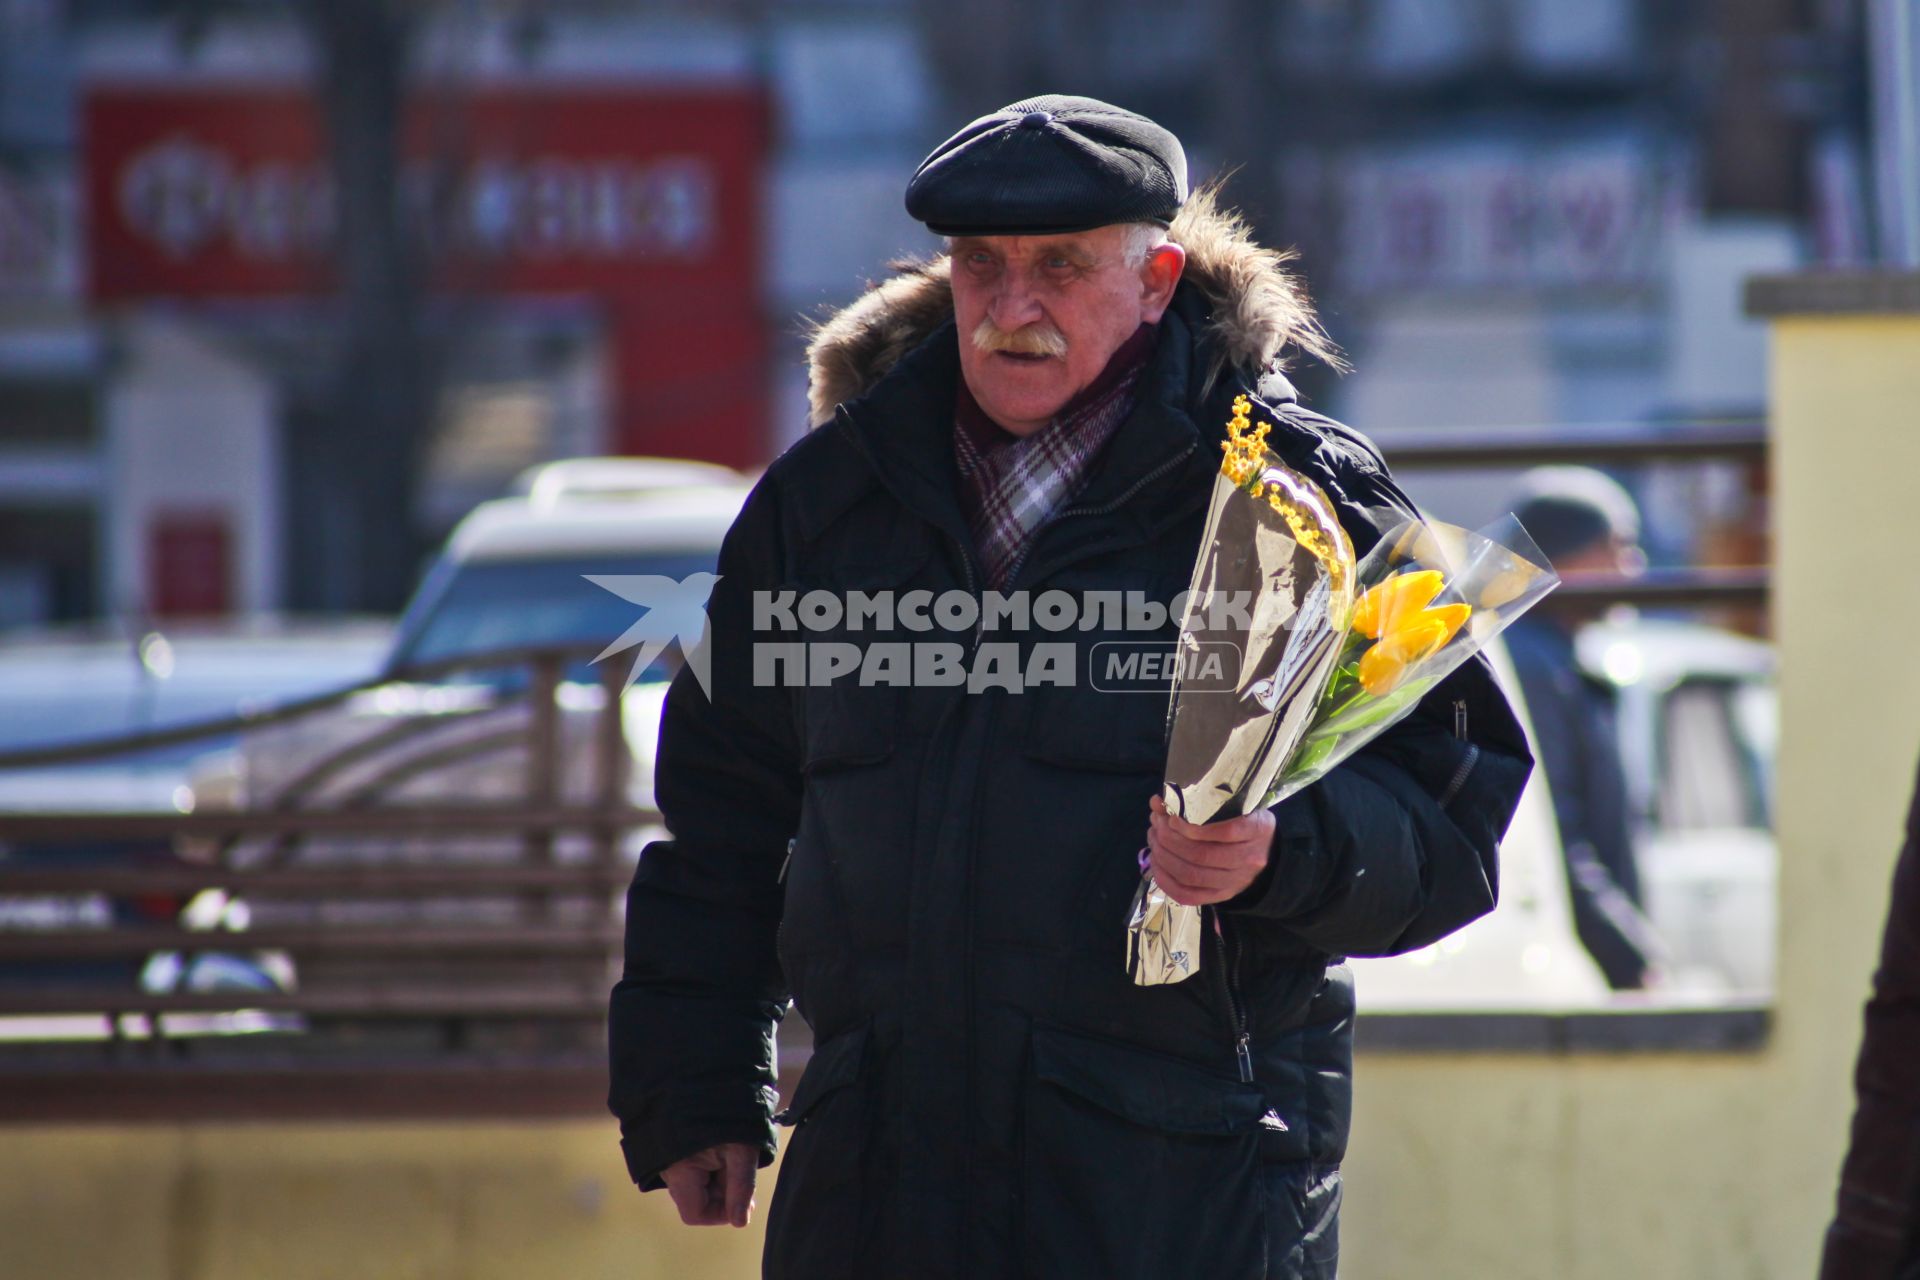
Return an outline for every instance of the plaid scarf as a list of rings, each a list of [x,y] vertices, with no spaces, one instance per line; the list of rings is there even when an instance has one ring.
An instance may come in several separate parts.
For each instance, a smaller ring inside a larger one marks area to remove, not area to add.
[[[1152,352],[1156,334],[1154,326],[1142,325],[1115,353],[1098,377],[1063,407],[1048,425],[1023,438],[1001,429],[981,410],[962,378],[957,396],[954,439],[963,502],[988,588],[1003,589],[1023,562],[1036,534],[1090,476],[1090,464],[1132,410],[1140,374]]]

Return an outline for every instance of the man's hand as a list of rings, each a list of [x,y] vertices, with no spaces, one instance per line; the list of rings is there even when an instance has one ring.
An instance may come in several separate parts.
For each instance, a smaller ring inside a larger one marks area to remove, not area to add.
[[[730,1225],[744,1228],[750,1220],[754,1202],[752,1198],[759,1159],[759,1149],[746,1143],[726,1143],[707,1149],[667,1167],[661,1175],[684,1223],[691,1225]]]
[[[1276,818],[1264,808],[1239,817],[1206,825],[1196,825],[1168,812],[1157,794],[1150,799],[1151,812],[1148,839],[1151,872],[1160,888],[1176,903],[1198,906],[1226,901],[1247,889],[1267,864]]]

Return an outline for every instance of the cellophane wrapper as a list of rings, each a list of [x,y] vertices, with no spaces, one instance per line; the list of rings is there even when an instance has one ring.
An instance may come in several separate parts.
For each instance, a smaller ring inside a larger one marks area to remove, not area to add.
[[[1512,515],[1476,532],[1424,518],[1405,521],[1357,562],[1324,494],[1268,453],[1254,486],[1219,477],[1181,623],[1180,656],[1169,709],[1169,759],[1161,796],[1169,811],[1195,823],[1222,820],[1276,804],[1306,788],[1414,710],[1420,699],[1556,586],[1559,578]],[[1200,969],[1203,911],[1171,901],[1145,870],[1130,911],[1126,959],[1136,985],[1180,982]],[[1221,625],[1208,602],[1252,591],[1251,626]],[[1238,654],[1218,672],[1200,661],[1214,650]]]
[[[1353,599],[1356,564],[1350,543],[1326,494],[1254,441],[1240,453],[1240,475],[1218,475],[1180,624],[1177,671],[1169,704],[1168,761],[1161,795],[1168,811],[1198,824],[1248,813],[1272,790],[1299,740],[1304,737],[1340,658]],[[1145,873],[1129,914],[1126,959],[1135,984],[1158,985],[1182,981],[1200,968],[1201,911],[1171,900]]]
[[[1375,693],[1361,683],[1367,651],[1384,641],[1350,626],[1342,640],[1340,660],[1305,730],[1261,805],[1270,807],[1309,786],[1409,714],[1437,684],[1482,649],[1559,584],[1559,578],[1516,517],[1509,515],[1476,532],[1435,520],[1409,520],[1388,534],[1358,565],[1361,599],[1412,574],[1438,574],[1442,585],[1426,606],[1403,613],[1402,625],[1465,607],[1465,618],[1437,647],[1406,660],[1389,690]]]

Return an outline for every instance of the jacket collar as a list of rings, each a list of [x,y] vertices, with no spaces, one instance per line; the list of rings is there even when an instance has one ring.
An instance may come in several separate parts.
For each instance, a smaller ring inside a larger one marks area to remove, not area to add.
[[[1194,395],[1195,364],[1206,357],[1195,336],[1194,315],[1204,315],[1204,302],[1184,286],[1160,324],[1159,340],[1144,369],[1136,405],[1097,460],[1084,487],[1042,535],[1043,543],[1063,542],[1062,547],[1038,546],[1031,568],[1036,574],[1060,563],[1062,551],[1074,555],[1149,535],[1160,523],[1192,510],[1205,500],[1219,457],[1212,443],[1223,435],[1225,416],[1203,429],[1194,418],[1207,398]],[[952,447],[953,411],[960,378],[956,328],[950,320],[903,357],[869,392],[840,407],[839,424],[873,466],[876,477],[896,498],[967,547],[972,537],[959,500],[959,478]],[[1066,527],[1069,516],[1080,528]]]

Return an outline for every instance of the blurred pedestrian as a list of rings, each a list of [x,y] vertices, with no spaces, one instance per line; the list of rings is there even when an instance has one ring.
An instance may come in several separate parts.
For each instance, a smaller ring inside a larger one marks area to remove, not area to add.
[[[1908,814],[1905,838],[1895,869],[1891,901],[1855,1073],[1857,1100],[1849,1149],[1843,1163],[1835,1219],[1828,1230],[1819,1280],[1920,1280],[1920,787],[1918,783]]]
[[[1613,686],[1582,668],[1576,654],[1576,633],[1598,613],[1569,608],[1529,612],[1505,632],[1508,650],[1520,680],[1537,755],[1549,782],[1565,863],[1576,932],[1614,990],[1646,987],[1661,948],[1647,919],[1633,837],[1633,817],[1621,754]],[[1514,504],[1514,512],[1566,582],[1627,576],[1643,569],[1637,505],[1623,487],[1600,471],[1578,467],[1544,467],[1527,473]]]
[[[1147,118],[1091,99],[1044,96],[980,118],[933,151],[907,186],[907,210],[949,241],[947,253],[903,269],[825,324],[810,348],[815,430],[769,467],[726,540],[708,615],[706,686],[692,663],[674,680],[663,712],[655,790],[672,839],[647,846],[628,898],[626,969],[610,1007],[611,1095],[630,1172],[643,1189],[667,1188],[686,1223],[745,1225],[756,1169],[774,1158],[773,1030],[791,995],[816,1044],[782,1118],[793,1126],[767,1222],[768,1277],[983,1280],[1017,1276],[1309,1280],[1333,1276],[1351,1081],[1352,982],[1340,958],[1424,947],[1493,907],[1498,845],[1532,764],[1522,733],[1484,664],[1469,663],[1375,744],[1290,801],[1203,828],[1158,808],[1167,700],[1098,686],[1092,656],[1103,644],[1173,645],[1177,621],[1122,619],[1112,606],[1172,600],[1191,575],[1235,397],[1252,396],[1279,456],[1323,485],[1360,551],[1414,512],[1365,438],[1300,406],[1278,363],[1283,349],[1331,352],[1285,263],[1207,192],[1189,193],[1180,142]],[[783,687],[762,677],[755,648],[781,592],[807,601],[898,593],[899,619],[833,626],[837,650],[912,649],[915,681],[819,680]],[[1078,605],[1080,625],[1046,634],[1075,661],[1069,680],[1039,686],[921,677],[921,657],[1038,651],[1017,620],[986,644],[964,605],[997,598]],[[1211,916],[1199,975],[1172,986],[1135,986],[1124,963],[1124,926],[1145,842],[1160,886]]]

